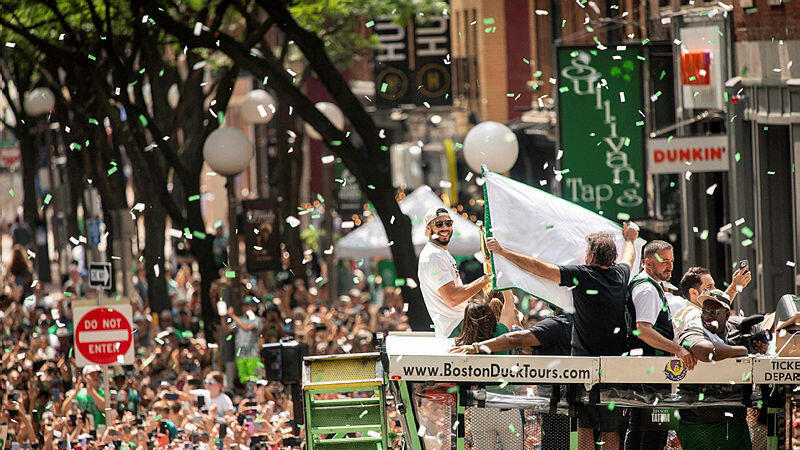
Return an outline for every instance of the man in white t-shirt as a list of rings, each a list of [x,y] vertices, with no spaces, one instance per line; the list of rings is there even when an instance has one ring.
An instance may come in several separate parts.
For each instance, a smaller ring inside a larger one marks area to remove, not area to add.
[[[484,286],[491,281],[491,277],[486,275],[466,285],[462,284],[455,261],[447,249],[453,230],[453,221],[446,207],[435,207],[427,211],[424,218],[426,225],[426,235],[429,239],[419,256],[418,276],[425,304],[434,325],[434,330],[437,337],[455,337],[460,331],[464,314],[465,302],[481,291]]]
[[[702,302],[698,299],[705,291],[715,290],[715,282],[708,269],[701,267],[690,267],[683,276],[680,283],[680,291],[687,301],[685,305],[676,312],[672,318],[675,338],[682,334],[688,323],[695,320],[700,321],[701,317]],[[733,304],[734,297],[749,284],[752,276],[748,266],[744,266],[735,271],[731,282],[725,293]]]

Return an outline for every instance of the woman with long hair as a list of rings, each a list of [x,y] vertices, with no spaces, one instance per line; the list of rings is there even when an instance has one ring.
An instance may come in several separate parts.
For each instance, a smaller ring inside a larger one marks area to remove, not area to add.
[[[472,407],[471,412],[470,424],[472,432],[472,449],[496,449],[498,437],[504,450],[524,448],[524,431],[521,410],[517,409],[506,409]],[[502,295],[504,299],[502,306],[497,316],[489,300],[469,300],[465,309],[462,329],[461,333],[455,340],[456,345],[473,345],[508,332],[515,325],[519,325],[518,315],[514,303],[514,296],[508,291],[503,291]],[[498,300],[492,298],[496,293],[488,294],[487,299]],[[487,387],[487,391],[498,391],[492,387]],[[477,348],[475,353],[487,353]],[[507,350],[495,354],[508,354]]]
[[[22,290],[22,296],[21,300],[29,296],[33,293],[32,282],[33,284],[33,274],[27,258],[25,249],[20,245],[14,245],[12,252],[12,257],[7,267],[5,277],[7,282],[12,283]]]

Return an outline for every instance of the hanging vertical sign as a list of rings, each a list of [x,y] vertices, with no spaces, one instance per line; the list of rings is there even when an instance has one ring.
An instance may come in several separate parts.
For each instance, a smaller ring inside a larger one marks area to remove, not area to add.
[[[404,26],[395,22],[393,16],[380,16],[374,22],[374,31],[380,44],[375,59],[375,84],[376,94],[375,103],[380,108],[389,108],[404,104],[413,104],[419,106],[451,105],[450,39],[449,16],[430,16]]]
[[[280,245],[280,233],[277,221],[278,213],[278,203],[273,199],[242,200],[243,219],[242,233],[246,242],[246,264],[248,272],[253,273],[269,270],[281,270]]]
[[[644,124],[642,90],[642,62],[638,48],[627,46],[617,46],[600,50],[595,47],[558,49],[560,146],[563,150],[562,169],[562,192],[565,199],[611,218],[642,217],[646,215],[643,158],[643,142]]]

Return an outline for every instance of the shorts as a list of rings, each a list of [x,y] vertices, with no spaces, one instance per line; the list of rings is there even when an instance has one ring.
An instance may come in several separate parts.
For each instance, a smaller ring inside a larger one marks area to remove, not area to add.
[[[237,358],[235,359],[239,379],[242,384],[244,384],[252,378],[258,378],[263,377],[263,366],[258,366],[261,363],[260,358]],[[257,377],[257,372],[260,377]]]
[[[581,428],[590,428],[597,429],[602,432],[617,432],[624,422],[623,413],[623,408],[616,408],[610,411],[607,406],[601,405],[580,405],[576,407],[576,411],[578,418],[578,426]]]

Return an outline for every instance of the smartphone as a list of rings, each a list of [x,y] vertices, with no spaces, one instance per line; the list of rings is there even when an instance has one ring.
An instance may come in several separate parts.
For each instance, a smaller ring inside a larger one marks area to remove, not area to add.
[[[253,401],[249,401],[245,403],[245,407],[254,407],[258,406],[257,402]]]
[[[179,398],[179,394],[175,393],[166,393],[165,395],[165,399],[168,400],[178,400]]]
[[[205,404],[205,396],[199,395],[201,396],[197,396],[196,405],[197,408],[202,409],[204,408]]]
[[[747,268],[749,265],[749,261],[746,259],[739,261],[739,269]]]

